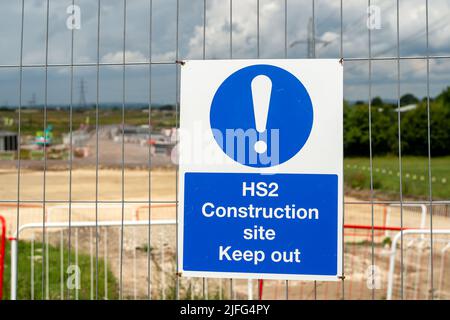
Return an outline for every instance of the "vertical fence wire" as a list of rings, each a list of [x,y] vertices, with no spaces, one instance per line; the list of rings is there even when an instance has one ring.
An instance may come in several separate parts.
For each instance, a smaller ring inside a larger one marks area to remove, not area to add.
[[[345,300],[345,262],[344,264],[345,257],[345,253],[344,232],[344,228],[343,228],[345,220],[345,202],[343,198],[342,200],[342,206],[343,210],[342,215],[342,229],[341,231],[342,245],[341,249],[342,253],[342,262],[341,269],[342,267],[341,286],[341,290],[342,300]],[[340,35],[339,39],[340,39],[339,50],[340,60],[342,64],[343,62],[344,55],[343,38],[343,0],[340,0]]]
[[[287,59],[288,57],[288,0],[285,0],[284,3],[284,58]]]
[[[284,2],[284,59],[287,59],[288,55],[288,40],[287,36],[288,20],[288,1],[286,0]],[[285,280],[285,299],[288,300],[289,298],[289,281],[287,280]]]
[[[46,0],[46,20],[45,43],[45,68],[44,91],[44,134],[44,160],[43,183],[43,197],[42,202],[43,206],[42,217],[42,229],[43,233],[42,244],[42,299],[47,299],[46,290],[46,266],[47,252],[43,249],[48,247],[47,243],[46,228],[45,224],[46,220],[46,214],[45,210],[46,206],[46,181],[47,159],[47,132],[46,134],[47,126],[47,118],[48,96],[48,61],[49,39],[49,0]]]
[[[179,172],[179,153],[177,156],[176,176],[175,181],[176,203],[176,252],[175,256],[176,260],[176,282],[175,299],[179,301],[180,295],[180,279],[179,266],[178,245],[179,241],[178,237],[179,205],[179,201],[178,194],[179,182],[178,178]],[[178,64],[175,64],[175,72],[176,98],[175,127],[179,129],[179,122],[180,100],[180,91],[179,87],[180,83],[179,67]],[[176,0],[176,36],[175,51],[176,61],[180,60],[179,59],[179,28],[180,6],[179,0]],[[176,136],[176,142],[179,146],[179,136],[178,132]]]
[[[147,293],[149,301],[152,298],[151,293],[151,252],[151,212],[151,195],[152,191],[151,174],[151,167],[152,163],[151,158],[151,129],[152,131],[151,124],[152,96],[152,43],[153,21],[153,0],[150,0],[149,7],[149,68],[148,72],[149,80],[148,107],[148,219],[149,223],[148,228],[147,259]]]
[[[370,268],[372,284],[371,292],[372,296],[371,298],[374,299],[375,292],[374,289],[374,202],[374,195],[373,172],[373,157],[372,134],[372,40],[371,25],[367,25],[368,29],[368,78],[369,82],[368,87],[368,120],[369,124],[368,128],[369,138],[369,155],[370,177],[370,191],[371,213],[371,268]],[[370,23],[371,15],[371,0],[368,0],[367,19],[368,24]]]
[[[104,228],[104,300],[108,300],[108,232],[108,228]]]
[[[34,300],[34,296],[35,292],[34,287],[34,253],[35,249],[34,248],[35,240],[34,236],[35,238],[34,231],[31,238],[31,251],[30,258],[31,256],[30,263],[30,275],[31,273],[30,280],[31,281],[30,292],[31,300]]]
[[[316,53],[315,46],[316,48],[315,29],[315,0],[312,0],[312,27],[311,25],[312,31],[312,52],[312,56],[308,57],[309,58],[316,58]],[[314,300],[317,300],[317,282],[318,281],[314,280]]]
[[[426,20],[426,96],[427,118],[427,138],[428,168],[428,178],[430,217],[430,264],[431,274],[430,278],[431,290],[431,299],[434,300],[434,271],[433,248],[433,207],[432,184],[432,178],[431,155],[431,125],[430,102],[430,72],[429,49],[429,1],[425,0]]]
[[[261,58],[260,57],[260,0],[257,0],[256,5],[256,15],[257,13],[256,22],[256,32],[257,50],[257,59]]]
[[[92,235],[92,228],[90,228],[89,231],[89,252],[90,264],[89,262],[90,270],[90,300],[94,300],[94,268],[93,247],[92,240],[93,242]]]
[[[233,13],[233,0],[230,0],[229,5],[229,27],[229,58],[232,59],[233,57]]]
[[[73,103],[74,63],[74,29],[72,24],[71,34],[70,57],[70,77],[69,100],[69,174],[68,207],[68,225],[69,223],[68,232],[68,267],[71,263],[71,234],[72,212],[72,195],[73,173]],[[71,297],[71,293],[69,288],[67,288],[67,297],[70,301]],[[72,0],[72,13],[74,9],[74,0]]]
[[[23,78],[23,54],[24,32],[24,0],[21,0],[21,23],[20,36],[19,69],[19,89],[18,96],[19,94],[18,109],[18,129],[17,146],[18,150],[17,155],[17,197],[16,226],[17,244],[19,241],[19,236],[20,214],[20,200],[21,172],[21,156],[20,152],[21,148],[21,124],[22,102]],[[17,255],[14,262],[18,265],[18,255]],[[32,293],[31,295],[34,299],[34,288],[32,288]],[[34,241],[31,249],[34,250]],[[10,263],[13,263],[12,259]],[[30,270],[34,271],[33,268]],[[32,280],[32,284],[34,283]]]
[[[229,33],[229,40],[230,44],[229,45],[229,58],[232,59],[233,59],[233,0],[230,0],[229,7],[229,18],[230,22]],[[233,280],[232,277],[229,281],[230,293],[230,300],[234,299],[233,298]]]
[[[401,236],[400,245],[401,248],[400,253],[400,296],[403,301],[404,276],[403,278],[404,273],[403,248],[403,228],[404,224],[403,217],[403,196],[402,192],[403,186],[402,177],[403,179],[402,164],[401,128],[400,95],[401,95],[400,86],[401,77],[400,70],[400,27],[399,0],[396,0],[396,33],[397,73],[397,108],[398,142],[399,164],[399,186],[400,208],[400,225],[401,229],[400,232]]]
[[[260,1],[256,0],[256,58],[260,60]],[[248,300],[250,300],[253,298],[249,295],[252,291],[251,289],[252,281],[251,279],[247,279],[247,284]]]
[[[206,29],[207,11],[206,0],[204,0],[203,3],[203,48],[202,59],[205,60],[206,58]],[[202,290],[203,298],[206,299],[207,295],[207,291],[206,293],[207,287],[207,282],[206,278],[203,278],[202,281]]]
[[[60,299],[63,300],[64,300],[64,239],[63,230],[60,230]]]
[[[257,36],[257,59],[260,59],[260,0],[257,0],[256,6],[257,12],[257,24],[256,28]],[[251,288],[250,286],[252,285],[252,281],[250,278],[248,281],[248,286]],[[250,296],[250,292],[252,292],[253,291],[249,291],[249,295],[248,299],[251,300],[253,297]]]
[[[125,123],[125,115],[126,93],[126,24],[127,0],[123,0],[123,42],[122,63],[123,61],[122,70],[122,108],[121,131],[122,137],[121,141],[122,153],[121,165],[122,163],[121,178],[121,195],[122,199],[121,204],[121,223],[120,246],[120,277],[119,281],[120,285],[119,298],[121,301],[123,298],[123,255],[124,247],[123,249],[124,237],[124,216],[125,196],[124,192],[125,176],[125,145],[124,141]]]
[[[78,235],[79,233],[78,228],[75,228],[75,264],[77,272],[79,272],[80,270],[78,266],[79,266],[79,242]],[[79,298],[80,284],[81,282],[80,275],[77,273],[77,276],[75,280],[76,285],[75,286],[75,300],[78,300]]]
[[[206,0],[203,0],[203,36],[202,43],[203,41],[202,54],[202,59],[205,60],[206,58],[206,13],[207,7]]]
[[[98,300],[98,288],[99,290],[98,271],[98,244],[99,240],[98,233],[98,211],[99,189],[99,105],[100,87],[99,83],[100,73],[100,36],[101,14],[101,0],[98,0],[97,7],[97,49],[96,66],[96,85],[95,118],[95,137],[96,141],[95,170],[95,224],[96,246],[96,278],[95,299]]]

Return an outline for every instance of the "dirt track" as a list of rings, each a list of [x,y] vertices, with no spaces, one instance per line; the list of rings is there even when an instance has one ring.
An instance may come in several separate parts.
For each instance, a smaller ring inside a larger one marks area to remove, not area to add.
[[[149,210],[144,207],[150,196],[152,201],[161,202],[173,202],[176,198],[176,171],[166,169],[152,169],[150,185],[148,170],[124,169],[124,200],[131,202],[125,204],[124,209],[125,219],[135,219],[134,215],[147,218]],[[96,182],[96,173],[94,169],[77,169],[72,172],[72,200],[78,202],[72,204],[72,221],[92,220],[95,216]],[[42,221],[42,203],[44,192],[43,186],[44,176],[42,171],[32,170],[22,170],[20,178],[20,200],[25,201],[20,210],[20,224]],[[121,218],[122,210],[121,206],[122,194],[122,171],[115,169],[100,169],[98,173],[98,201],[113,202],[99,204],[99,220],[112,220]],[[69,172],[64,170],[58,171],[53,170],[46,173],[45,199],[49,201],[46,205],[47,217],[48,221],[68,221],[68,206],[65,202],[69,201]],[[13,169],[1,169],[0,174],[0,200],[5,202],[0,203],[1,214],[7,219],[9,230],[14,230],[17,213],[16,205],[17,195],[17,171]],[[371,225],[372,208],[370,204],[345,204],[345,224]],[[407,207],[403,208],[405,218],[404,225],[410,227],[420,227],[420,207]],[[374,225],[386,225],[387,206],[374,205]],[[153,219],[163,218],[172,219],[176,216],[175,208],[158,208],[152,209],[151,214]],[[399,226],[399,208],[392,207],[389,225]],[[448,218],[442,218],[435,212],[434,224],[441,228],[450,226]],[[351,197],[345,197],[346,202],[358,201],[358,199]],[[427,219],[425,227],[429,225]],[[164,204],[155,204],[156,207]],[[132,203],[134,201],[143,203]]]

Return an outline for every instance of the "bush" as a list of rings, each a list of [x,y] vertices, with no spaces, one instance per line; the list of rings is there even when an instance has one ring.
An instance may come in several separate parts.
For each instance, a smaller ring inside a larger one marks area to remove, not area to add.
[[[402,97],[404,103],[417,102],[417,108],[400,113],[402,153],[406,155],[428,156],[428,108],[426,99],[419,103],[417,99],[409,93]],[[373,99],[371,110],[371,130],[372,152],[377,155],[398,154],[398,113],[393,105],[383,103],[381,99]],[[346,156],[368,156],[370,148],[369,125],[369,106],[365,104],[355,104],[351,106],[344,102],[344,151]],[[430,101],[430,125],[431,155],[436,156],[450,155],[450,86],[435,99]]]

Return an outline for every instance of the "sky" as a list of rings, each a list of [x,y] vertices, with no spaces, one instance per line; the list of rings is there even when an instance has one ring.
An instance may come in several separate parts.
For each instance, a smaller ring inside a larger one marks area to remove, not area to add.
[[[151,56],[152,62],[169,62],[164,65],[153,65],[151,69],[147,65],[127,66],[125,74],[125,98],[127,102],[148,102],[151,94],[151,102],[157,104],[174,103],[176,99],[176,66],[172,64],[178,55],[178,59],[202,59],[205,52],[205,59],[230,59],[230,0],[206,0],[206,21],[204,30],[204,0],[180,0],[177,23],[177,0],[152,0],[151,23],[150,18],[150,0],[126,0],[125,54],[127,62],[148,62]],[[80,29],[73,32],[73,51],[74,63],[96,63],[98,39],[100,61],[107,63],[122,63],[124,41],[124,0],[101,0],[100,13],[100,37],[97,36],[97,21],[98,0],[76,0],[75,4],[80,7]],[[287,34],[285,38],[285,0],[260,0],[259,39],[259,58],[284,58],[287,39],[288,58],[307,58],[308,22],[312,15],[312,0],[287,0]],[[16,105],[19,100],[19,75],[21,27],[21,0],[0,1],[0,66],[0,105]],[[426,0],[399,0],[399,52],[401,56],[426,56]],[[234,0],[232,7],[232,57],[245,59],[258,58],[257,0]],[[314,0],[316,51],[316,58],[340,58],[340,0]],[[369,32],[367,26],[367,0],[343,0],[343,52],[345,58],[367,58],[369,54]],[[25,6],[23,49],[23,65],[46,64],[46,0],[24,0]],[[48,43],[48,64],[70,64],[72,31],[66,27],[67,9],[73,0],[49,0]],[[380,9],[379,28],[371,30],[371,52],[373,57],[395,57],[397,53],[397,0],[372,0],[371,4]],[[450,0],[429,0],[429,55],[450,55]],[[344,67],[344,98],[351,101],[368,99],[369,65],[367,61],[346,61]],[[397,60],[372,61],[372,96],[380,96],[385,99],[397,99]],[[420,98],[426,95],[426,60],[401,60],[400,65],[400,94],[411,92]],[[98,78],[100,103],[121,103],[123,96],[123,71],[121,66],[100,66]],[[71,75],[69,66],[48,68],[48,104],[66,104],[70,102]],[[45,94],[45,69],[41,67],[24,67],[23,73],[22,103],[27,104],[35,93],[37,104],[43,103]],[[78,103],[80,99],[80,80],[84,80],[87,103],[96,102],[97,71],[95,66],[74,66],[73,91],[73,102]],[[430,59],[430,92],[433,97],[450,84],[450,59]],[[300,43],[291,46],[296,40]],[[151,91],[149,81],[151,72]]]

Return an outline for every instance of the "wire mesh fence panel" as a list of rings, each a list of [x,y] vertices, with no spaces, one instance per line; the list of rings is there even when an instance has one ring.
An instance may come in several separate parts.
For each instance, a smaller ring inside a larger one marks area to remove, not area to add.
[[[19,204],[15,203],[0,203],[0,215],[4,217],[7,225],[6,231],[7,229],[8,236],[12,236],[16,230],[17,224],[17,211],[20,210],[20,219],[19,224],[31,223],[42,222],[43,207],[41,203],[23,203]]]
[[[12,279],[13,273],[8,265],[6,275],[21,288],[16,293],[18,299],[94,299],[94,290],[98,290],[102,299],[115,299],[122,291],[123,299],[147,299],[149,282],[151,299],[174,299],[176,287],[175,258],[176,247],[175,236],[176,229],[175,220],[156,219],[150,226],[150,242],[148,220],[126,220],[122,228],[120,220],[100,220],[96,222],[92,220],[73,221],[70,230],[67,222],[50,221],[46,223],[46,237],[42,236],[42,223],[22,224],[19,236],[20,241],[11,242],[18,248],[11,252],[11,259],[17,259],[16,280]],[[404,232],[403,267],[404,294],[407,299],[430,299],[430,281],[431,270],[429,261],[430,249],[430,235],[426,228],[401,229],[395,226],[372,226],[364,225],[344,225],[345,288],[346,299],[370,299],[374,289],[377,299],[398,298],[400,271],[400,236]],[[249,291],[255,299],[260,288],[258,281],[233,280],[233,288],[228,279],[208,279],[206,284],[199,278],[182,278],[179,284],[180,297],[198,299],[248,298]],[[287,293],[290,299],[342,299],[342,282],[325,282],[289,281],[287,292],[285,281],[266,280],[261,289],[262,299],[284,299]],[[436,266],[433,270],[435,282],[434,299],[447,299],[450,283],[447,268],[450,245],[446,229],[434,229],[433,246],[435,250],[432,256]],[[69,265],[68,246],[69,230],[72,234],[73,245]],[[124,274],[121,291],[117,279],[122,264]],[[143,209],[141,205],[128,210],[130,217],[135,218],[135,212]],[[170,210],[174,205],[157,206],[150,210]],[[96,244],[95,229],[97,234],[99,252],[95,257],[94,248]],[[112,210],[114,206],[105,206],[104,210]],[[375,256],[372,261],[372,248]],[[407,232],[419,232],[414,235]],[[56,204],[55,209],[62,209]]]
[[[3,297],[3,284],[4,272],[5,264],[6,244],[6,221],[3,216],[0,216],[0,268],[0,301]]]
[[[152,230],[150,242],[147,237],[149,224],[147,222],[125,221],[123,227],[118,222],[102,221],[97,227],[90,221],[74,222],[71,228],[74,234],[74,245],[71,258],[73,264],[68,265],[67,246],[68,232],[67,223],[48,223],[47,228],[46,241],[43,245],[39,224],[30,224],[22,226],[19,242],[13,241],[15,248],[10,258],[17,259],[16,270],[17,279],[11,279],[11,284],[15,283],[15,289],[7,287],[16,299],[94,299],[94,290],[98,287],[101,299],[117,299],[121,291],[124,299],[148,299],[148,282],[151,290],[151,299],[175,299],[176,278],[175,269],[175,220],[160,220],[151,225]],[[196,299],[203,298],[204,290],[201,279],[185,278],[180,283],[180,297],[187,299]],[[207,294],[210,299],[223,299],[229,295],[229,283],[222,279],[209,279],[207,287]],[[98,257],[94,257],[94,232],[97,228],[99,245]],[[121,290],[117,281],[121,263],[124,267],[124,275]],[[242,298],[245,294],[238,282],[235,295]],[[41,262],[45,258],[44,271]],[[30,261],[26,265],[23,261]],[[14,276],[8,272],[8,276]]]
[[[400,299],[402,294],[405,299],[423,300],[434,299],[448,299],[448,283],[450,276],[445,268],[446,263],[448,258],[447,253],[450,239],[449,234],[449,229],[436,230],[436,233],[431,240],[428,232],[423,230],[412,233],[405,231],[404,238],[403,261],[403,265],[400,264],[400,255],[398,249],[399,243],[394,241],[390,257],[390,264],[387,294],[387,299]],[[437,267],[431,267],[430,258],[430,254]],[[402,275],[404,284],[402,289],[400,276]],[[433,247],[433,253],[431,253],[431,247]],[[434,285],[433,281],[439,285]]]
[[[5,13],[0,34],[7,44],[0,54],[0,216],[5,218],[6,236],[3,277],[3,299],[258,299],[450,299],[449,259],[450,199],[447,140],[448,136],[447,108],[450,104],[447,87],[450,56],[448,44],[450,6],[446,1],[356,0],[352,1],[290,0],[172,0],[168,1],[150,0],[21,0],[0,3],[0,11]],[[179,277],[177,261],[178,175],[176,146],[178,138],[180,59],[327,58],[340,59],[344,65],[345,197],[344,201],[343,256],[344,277],[337,282],[195,278]],[[410,97],[410,90],[422,98]]]

